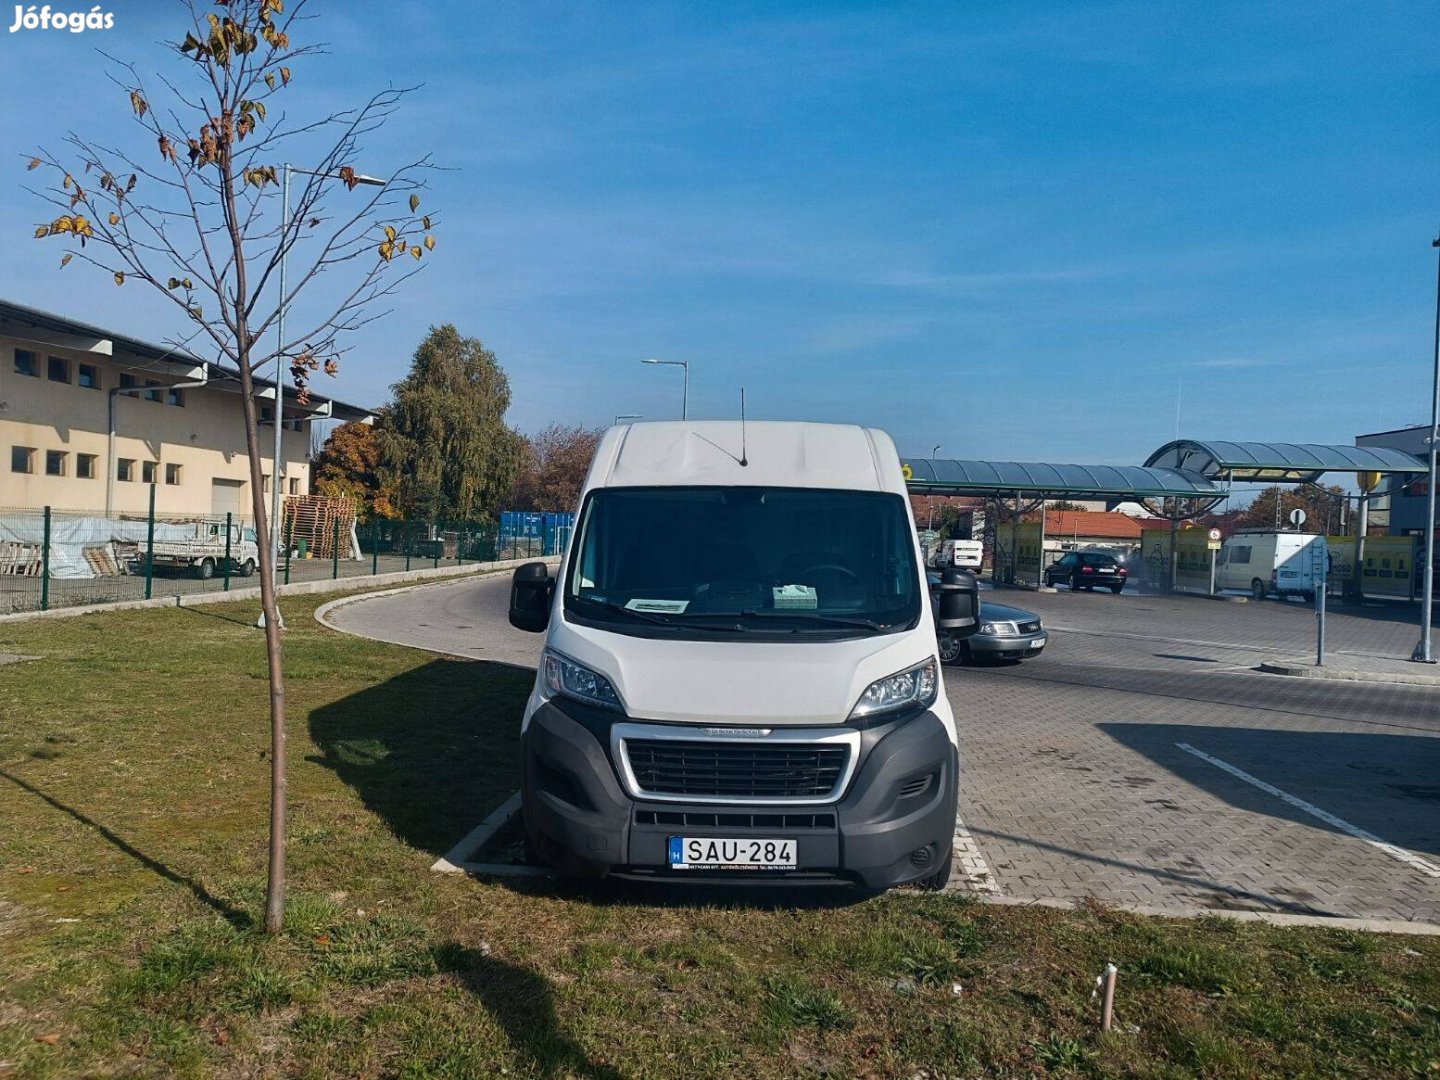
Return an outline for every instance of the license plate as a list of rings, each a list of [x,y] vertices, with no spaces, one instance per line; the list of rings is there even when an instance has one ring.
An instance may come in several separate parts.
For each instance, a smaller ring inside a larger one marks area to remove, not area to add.
[[[1040,636],[1033,639],[1029,644],[1029,648],[1034,649],[1039,649],[1045,646],[1048,640],[1046,636]]]
[[[672,869],[727,870],[796,870],[796,841],[792,839],[746,838],[692,838],[673,836],[668,841],[669,864]]]

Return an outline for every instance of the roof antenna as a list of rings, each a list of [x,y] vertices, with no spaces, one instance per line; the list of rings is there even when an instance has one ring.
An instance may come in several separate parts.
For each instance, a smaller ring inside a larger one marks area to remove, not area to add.
[[[740,408],[740,414],[742,429],[742,450],[739,464],[743,467],[748,466],[748,457],[746,449],[745,395],[743,385],[740,390],[741,405]]]

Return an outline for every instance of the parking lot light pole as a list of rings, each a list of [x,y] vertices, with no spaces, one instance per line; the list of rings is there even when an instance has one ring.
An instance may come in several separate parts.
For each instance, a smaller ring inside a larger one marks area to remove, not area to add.
[[[1437,250],[1437,281],[1432,393],[1432,414],[1428,446],[1427,512],[1425,527],[1425,571],[1422,590],[1420,639],[1411,660],[1426,663],[1436,663],[1432,648],[1432,631],[1435,567],[1437,452],[1440,448],[1440,236],[1431,243]]]
[[[689,365],[688,361],[663,360],[652,358],[642,359],[642,363],[652,365],[679,366],[683,368],[682,411],[682,420],[688,420],[688,387]]]

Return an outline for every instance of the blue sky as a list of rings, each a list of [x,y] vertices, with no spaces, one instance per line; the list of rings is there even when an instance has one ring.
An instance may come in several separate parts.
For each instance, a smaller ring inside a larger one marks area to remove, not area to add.
[[[735,416],[743,384],[752,416],[861,422],[887,428],[905,453],[956,456],[1133,464],[1175,433],[1177,392],[1186,436],[1349,442],[1353,434],[1427,420],[1440,148],[1440,58],[1433,7],[1421,4],[593,4],[312,1],[309,36],[330,43],[331,54],[298,64],[288,108],[298,118],[397,82],[425,82],[358,166],[378,175],[425,150],[445,165],[425,199],[442,217],[434,259],[355,345],[331,393],[366,405],[382,402],[430,324],[452,321],[496,350],[513,383],[512,423],[527,431],[558,421],[602,425],[621,412],[663,419],[679,412],[679,371],[640,367],[645,356],[692,361],[691,416]],[[127,102],[104,78],[97,46],[153,70],[181,17],[169,0],[107,0],[117,27],[101,34],[19,32],[0,38],[0,144],[15,151],[4,171],[0,294],[156,340],[186,332],[162,303],[77,264],[57,272],[57,248],[27,239],[43,208],[23,190],[26,151],[73,128],[123,138]]]

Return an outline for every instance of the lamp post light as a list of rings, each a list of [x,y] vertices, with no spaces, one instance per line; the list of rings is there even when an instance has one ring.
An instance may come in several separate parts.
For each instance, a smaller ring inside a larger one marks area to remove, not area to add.
[[[1432,414],[1428,444],[1427,512],[1425,527],[1425,572],[1423,581],[1421,611],[1421,635],[1412,657],[1415,662],[1436,663],[1432,648],[1432,628],[1434,593],[1436,520],[1437,452],[1440,448],[1440,258],[1437,258],[1437,284],[1432,393]],[[1440,253],[1440,236],[1431,245]]]
[[[682,367],[684,374],[682,404],[682,420],[688,420],[688,387],[689,365],[688,361],[667,360],[648,358],[640,361],[645,364],[654,365],[677,366]]]
[[[281,490],[283,403],[283,386],[286,358],[283,351],[285,346],[286,268],[288,249],[285,239],[288,231],[290,213],[289,200],[291,173],[339,179],[339,175],[296,168],[285,162],[282,177],[282,221],[281,240],[282,246],[279,270],[279,309],[277,315],[277,330],[278,344],[275,373],[273,418],[274,428],[274,459],[271,488],[270,549],[273,567],[278,571],[280,564],[279,554]],[[370,176],[357,174],[353,178],[357,184],[384,187],[388,181]]]

